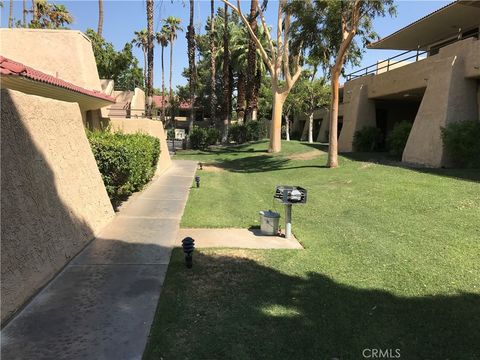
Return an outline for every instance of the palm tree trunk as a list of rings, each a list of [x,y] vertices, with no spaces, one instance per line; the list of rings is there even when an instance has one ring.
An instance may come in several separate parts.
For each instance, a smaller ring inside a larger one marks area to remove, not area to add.
[[[38,19],[39,15],[37,10],[36,1],[34,0],[32,0],[32,11],[33,17],[32,21],[34,22],[38,21]]]
[[[23,26],[25,29],[27,25],[26,22],[26,16],[27,12],[26,5],[26,0],[23,0],[23,11],[22,13],[23,17],[22,21],[23,19]]]
[[[223,48],[224,52],[223,57],[222,78],[223,94],[222,108],[223,122],[223,127],[222,142],[225,143],[228,141],[228,134],[230,122],[230,80],[230,76],[229,72],[230,68],[229,40],[228,23],[228,6],[226,3],[224,6],[224,27]]]
[[[98,0],[99,10],[99,14],[98,27],[97,34],[102,37],[103,27],[104,14],[103,7],[103,0]]]
[[[195,100],[196,78],[195,55],[195,41],[194,18],[194,0],[189,0],[190,8],[190,15],[189,24],[187,32],[188,51],[189,69],[189,81],[190,103],[191,108],[190,110],[189,129],[189,133],[193,128],[193,124],[195,116]]]
[[[144,87],[146,91],[147,89],[147,59],[146,48],[142,46],[142,48],[144,59],[144,66],[143,70],[144,76]]]
[[[253,119],[253,113],[256,108],[255,99],[256,77],[256,57],[257,57],[256,53],[257,47],[255,42],[252,36],[250,34],[249,39],[249,45],[247,59],[247,69],[246,92],[246,102],[247,104],[245,114],[245,123]],[[252,30],[256,35],[257,31],[257,17],[258,0],[251,0],[250,14],[249,19],[249,23]]]
[[[210,37],[211,35],[210,42],[210,54],[211,52],[210,61],[210,65],[211,77],[210,81],[211,85],[210,114],[210,122],[213,126],[216,122],[216,105],[217,101],[216,96],[216,81],[215,54],[216,50],[215,43],[215,23],[214,0],[211,0],[211,20]]]
[[[238,76],[237,85],[237,121],[240,125],[244,123],[245,110],[246,80],[245,76],[243,72],[239,72]]]
[[[148,67],[147,94],[147,103],[146,115],[149,119],[152,117],[153,83],[153,71],[154,49],[154,43],[153,20],[153,0],[147,0],[147,26],[148,42],[147,57]]]
[[[165,126],[165,109],[166,105],[165,100],[165,88],[164,69],[164,47],[162,44],[161,49],[161,57],[162,77],[162,119],[161,119]]]
[[[13,0],[10,0],[9,12],[8,27],[11,28],[13,27]]]
[[[173,98],[172,79],[172,75],[173,63],[172,65],[173,59],[173,43],[174,41],[173,36],[171,33],[170,40],[170,59],[169,78],[169,97],[170,113],[172,110]]]

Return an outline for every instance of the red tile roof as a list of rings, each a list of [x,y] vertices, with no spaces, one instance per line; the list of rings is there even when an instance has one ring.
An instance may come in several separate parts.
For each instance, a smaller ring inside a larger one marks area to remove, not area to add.
[[[89,90],[73,84],[42,72],[25,65],[6,58],[0,55],[0,75],[19,76],[32,80],[45,83],[79,93],[85,95],[94,97],[115,103],[115,99],[97,90]]]
[[[160,108],[161,109],[164,105],[165,102],[166,104],[167,109],[170,106],[168,102],[168,97],[166,96],[164,100],[162,95],[154,95],[153,98],[154,104],[156,108]],[[179,108],[184,110],[186,109],[190,109],[190,102],[186,101],[182,101],[179,106]]]

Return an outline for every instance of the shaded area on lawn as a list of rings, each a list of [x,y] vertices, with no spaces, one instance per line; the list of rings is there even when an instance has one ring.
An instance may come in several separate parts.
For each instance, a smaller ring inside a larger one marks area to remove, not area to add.
[[[469,293],[447,296],[400,297],[385,291],[373,289],[361,289],[341,284],[320,273],[310,271],[297,275],[288,275],[262,264],[264,253],[253,251],[204,251],[194,253],[194,269],[188,270],[184,267],[183,254],[177,248],[174,252],[152,330],[150,340],[144,355],[144,359],[293,359],[361,359],[363,349],[400,349],[401,357],[408,359],[473,359],[480,356],[478,319],[480,315],[480,294]]]

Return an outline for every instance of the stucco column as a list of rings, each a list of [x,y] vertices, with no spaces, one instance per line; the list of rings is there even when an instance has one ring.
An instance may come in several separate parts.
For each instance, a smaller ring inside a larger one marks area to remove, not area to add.
[[[426,90],[416,117],[403,154],[402,161],[433,167],[448,166],[449,162],[445,155],[441,135],[441,128],[454,122],[478,119],[478,111],[476,95],[477,83],[476,79],[466,79],[464,61],[458,55],[441,59],[435,63],[433,74],[428,78]]]
[[[344,94],[345,111],[343,120],[343,124],[338,143],[339,152],[349,152],[353,151],[353,140],[355,132],[367,126],[376,126],[375,101],[368,98],[368,87],[364,80],[369,81],[368,77],[367,79],[359,79],[360,81],[353,81],[345,85]]]

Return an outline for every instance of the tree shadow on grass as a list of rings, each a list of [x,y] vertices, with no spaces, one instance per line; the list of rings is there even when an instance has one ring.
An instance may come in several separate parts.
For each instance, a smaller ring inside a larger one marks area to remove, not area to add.
[[[461,293],[449,296],[439,295],[416,297],[399,296],[383,290],[358,288],[342,284],[318,272],[309,272],[304,276],[289,275],[258,263],[255,259],[256,252],[230,251],[228,256],[211,252],[196,252],[193,269],[186,269],[180,249],[174,251],[144,359],[359,359],[372,353],[368,349],[390,350],[395,355],[398,348],[402,359],[478,359],[480,355],[480,329],[478,325],[480,314],[480,295],[475,293]]]
[[[321,165],[288,166],[293,162],[289,159],[281,156],[259,155],[260,156],[245,157],[229,160],[216,160],[215,165],[231,172],[244,173],[249,173],[268,172],[286,170],[308,168],[324,168],[327,166]]]

